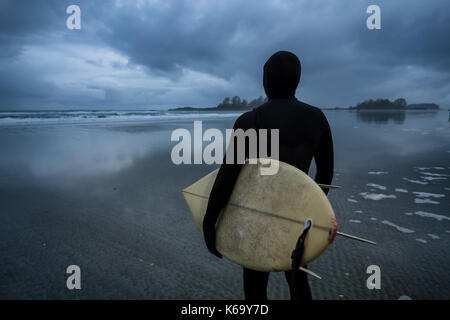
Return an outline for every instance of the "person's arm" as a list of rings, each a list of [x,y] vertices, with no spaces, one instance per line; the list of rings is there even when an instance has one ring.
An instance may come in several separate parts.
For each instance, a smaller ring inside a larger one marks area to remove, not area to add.
[[[325,118],[326,125],[319,144],[314,156],[317,168],[316,173],[315,179],[316,183],[325,184],[331,184],[333,176],[334,168],[333,142],[331,131],[329,124]],[[330,189],[323,189],[326,195]]]
[[[216,250],[215,241],[216,243],[216,230],[215,228],[218,217],[222,209],[228,201],[231,195],[243,164],[238,164],[236,160],[237,152],[237,144],[234,142],[234,159],[233,164],[226,164],[226,155],[224,158],[211,191],[205,216],[203,222],[203,232],[206,245],[210,252],[220,258],[223,256]],[[234,124],[233,130],[240,129],[246,130],[252,126],[252,116],[251,112],[247,112],[239,117]],[[246,147],[246,157],[248,152]]]

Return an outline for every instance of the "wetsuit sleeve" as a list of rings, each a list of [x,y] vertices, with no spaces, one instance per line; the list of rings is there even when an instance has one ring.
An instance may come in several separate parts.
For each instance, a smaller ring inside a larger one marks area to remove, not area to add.
[[[226,164],[226,155],[224,158],[211,191],[206,212],[203,223],[205,225],[214,226],[216,222],[221,210],[228,201],[233,190],[243,164],[238,164],[236,160],[237,150],[236,142],[234,152],[235,158],[232,164]],[[247,112],[237,119],[232,130],[242,129],[245,131],[250,128],[254,127],[253,115],[252,112]],[[248,158],[248,149],[246,146],[245,155]]]
[[[317,149],[314,156],[316,164],[317,169],[315,179],[316,183],[327,184],[331,184],[333,176],[334,166],[333,141],[330,126],[325,118],[325,123],[326,121],[324,132],[323,132]],[[330,189],[324,189],[326,195]]]

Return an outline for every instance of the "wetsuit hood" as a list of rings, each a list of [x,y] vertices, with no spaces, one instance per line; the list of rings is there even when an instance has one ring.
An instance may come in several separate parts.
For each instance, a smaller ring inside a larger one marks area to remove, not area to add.
[[[278,51],[268,59],[264,66],[263,83],[265,91],[269,100],[274,99],[280,99],[293,98],[300,79],[301,69],[301,63],[296,55],[287,51]]]

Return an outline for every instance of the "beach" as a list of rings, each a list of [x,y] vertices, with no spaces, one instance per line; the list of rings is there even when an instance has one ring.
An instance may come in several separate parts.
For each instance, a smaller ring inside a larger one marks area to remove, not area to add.
[[[100,121],[39,121],[0,121],[0,266],[0,299],[243,299],[242,268],[226,259],[219,259],[209,253],[184,201],[181,190],[216,168],[216,164],[173,164],[170,153],[176,142],[171,141],[171,133],[178,128],[193,129],[193,120],[202,120],[205,128],[231,129],[238,114],[230,113],[221,115],[207,114],[200,117],[175,114],[171,117],[152,118],[152,116]],[[340,231],[376,241],[376,246],[337,237],[324,254],[307,266],[323,279],[309,277],[313,299],[450,299],[449,247],[450,243],[450,129],[447,111],[365,114],[347,111],[324,111],[332,128],[335,152],[335,174],[333,183],[342,188],[330,191],[329,198],[337,218]],[[270,299],[289,299],[289,291],[283,273],[271,273],[267,294]],[[81,290],[68,290],[66,268],[77,264],[81,270]],[[367,289],[367,267],[378,265],[381,271],[381,289]],[[313,166],[309,175],[315,176]]]

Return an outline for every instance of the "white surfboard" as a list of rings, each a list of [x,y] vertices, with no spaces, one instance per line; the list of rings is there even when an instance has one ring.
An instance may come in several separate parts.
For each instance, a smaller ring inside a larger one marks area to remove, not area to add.
[[[286,163],[279,161],[279,169],[276,175],[260,175],[260,164],[258,160],[258,164],[245,164],[241,171],[229,201],[222,211],[216,229],[216,248],[225,257],[238,264],[254,270],[265,271],[283,271],[291,269],[291,255],[302,232],[307,219],[313,219],[312,228],[307,235],[301,265],[303,266],[321,255],[333,241],[337,231],[337,224],[333,210],[324,192],[309,176],[300,170]],[[218,172],[218,168],[182,191],[196,224],[201,231],[210,193]]]

